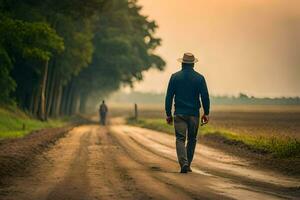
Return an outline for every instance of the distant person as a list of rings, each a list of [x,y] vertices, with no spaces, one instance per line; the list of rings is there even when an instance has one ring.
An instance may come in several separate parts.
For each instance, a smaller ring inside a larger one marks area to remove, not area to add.
[[[99,108],[100,124],[102,125],[106,125],[106,120],[108,109],[107,105],[106,105],[104,100],[103,99],[102,103]]]
[[[182,63],[182,69],[171,76],[168,86],[165,102],[165,109],[167,117],[166,120],[169,125],[173,125],[172,109],[173,99],[175,96],[175,101],[174,124],[176,136],[176,150],[178,159],[181,169],[180,173],[192,172],[191,165],[193,158],[197,140],[197,135],[199,124],[199,111],[201,106],[200,101],[200,97],[205,112],[201,118],[201,123],[204,124],[208,123],[209,119],[210,102],[209,95],[205,79],[203,76],[194,70],[194,64],[199,61],[190,53],[185,53],[183,57],[177,60]],[[187,145],[185,145],[186,139],[187,137]]]

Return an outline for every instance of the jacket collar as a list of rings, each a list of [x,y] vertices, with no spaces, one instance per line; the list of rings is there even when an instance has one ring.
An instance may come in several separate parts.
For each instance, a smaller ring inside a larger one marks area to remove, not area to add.
[[[193,71],[194,69],[194,68],[189,66],[186,66],[182,67],[182,71],[183,70]]]

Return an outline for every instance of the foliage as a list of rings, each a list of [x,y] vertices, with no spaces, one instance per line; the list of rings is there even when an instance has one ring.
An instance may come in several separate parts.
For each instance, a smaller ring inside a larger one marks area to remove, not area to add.
[[[7,102],[15,99],[20,107],[46,120],[48,114],[54,116],[77,113],[79,110],[84,111],[88,100],[104,96],[117,89],[123,84],[133,85],[133,81],[140,81],[143,77],[142,72],[151,68],[163,69],[165,62],[155,53],[155,49],[161,44],[161,39],[154,36],[157,26],[155,22],[140,14],[141,8],[135,0],[87,0],[83,1],[51,0],[40,1],[24,0],[0,0],[0,54],[1,58],[0,87],[6,90],[0,98],[0,102]]]
[[[160,45],[161,41],[160,39],[153,36],[157,27],[156,22],[147,20],[148,18],[139,14],[141,7],[137,6],[135,1],[114,0],[110,2],[109,9],[103,12],[98,20],[97,19],[95,30],[95,36],[93,41],[95,49],[92,62],[89,67],[83,70],[77,78],[76,80],[79,89],[81,89],[85,94],[90,93],[109,93],[110,91],[118,89],[121,83],[131,85],[136,81],[143,80],[142,72],[152,67],[162,70],[165,63],[161,58],[153,53],[156,48]],[[92,82],[88,80],[95,80]]]
[[[12,67],[12,64],[10,59],[5,50],[0,46],[0,92],[0,103],[8,103],[12,100],[10,100],[10,95],[15,89],[16,85],[15,81],[11,78],[10,74],[9,74]]]
[[[13,55],[18,54],[25,58],[32,58],[40,60],[49,60],[51,56],[54,52],[59,52],[63,51],[64,47],[62,38],[58,36],[54,30],[44,23],[30,23],[17,20],[9,19],[11,18],[2,17],[0,23],[0,34],[1,38],[0,42],[3,47],[7,50],[9,55],[13,58]]]

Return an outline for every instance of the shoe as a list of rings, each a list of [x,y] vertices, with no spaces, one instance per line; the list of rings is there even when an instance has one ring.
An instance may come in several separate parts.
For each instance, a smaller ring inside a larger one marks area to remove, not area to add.
[[[188,170],[186,171],[191,172],[192,172],[192,170],[190,166],[188,166]]]
[[[180,173],[187,173],[188,171],[188,165],[184,165],[181,169]]]

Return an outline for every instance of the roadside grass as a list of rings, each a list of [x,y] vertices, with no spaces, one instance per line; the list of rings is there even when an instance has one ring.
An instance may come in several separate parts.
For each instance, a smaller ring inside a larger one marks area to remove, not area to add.
[[[275,157],[282,158],[300,158],[300,141],[299,139],[287,136],[278,136],[270,134],[261,135],[240,133],[233,132],[226,130],[217,128],[207,125],[199,128],[199,133],[201,137],[205,137],[209,139],[214,138],[220,138],[230,144],[242,144],[255,151],[270,153]],[[174,127],[166,124],[164,119],[140,119],[137,121],[131,118],[128,118],[127,121],[128,124],[151,129],[172,134],[174,134]]]
[[[43,122],[35,119],[23,112],[19,109],[13,106],[11,107],[0,107],[0,139],[23,137],[33,131],[42,129],[47,128],[60,127],[66,124],[66,119],[55,120],[51,120],[51,119],[46,122]]]

